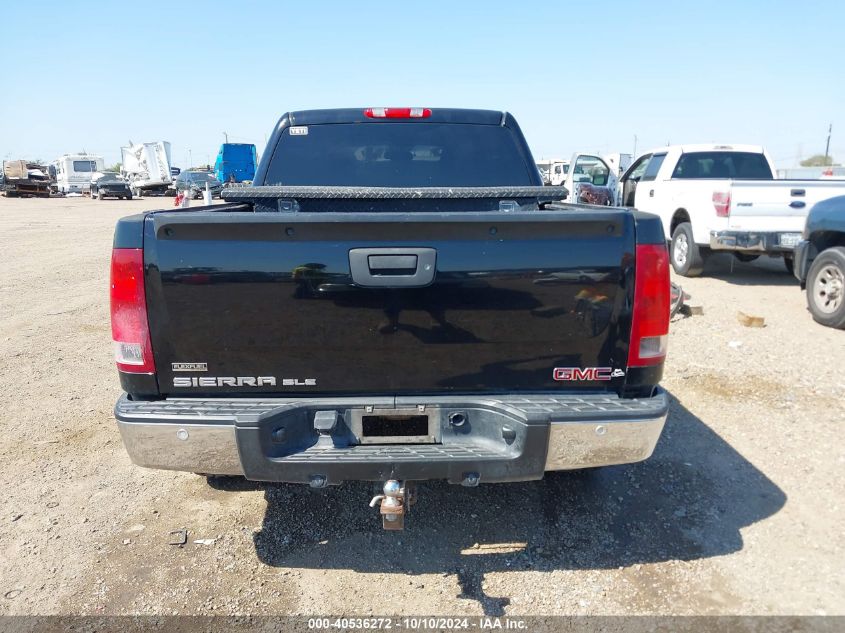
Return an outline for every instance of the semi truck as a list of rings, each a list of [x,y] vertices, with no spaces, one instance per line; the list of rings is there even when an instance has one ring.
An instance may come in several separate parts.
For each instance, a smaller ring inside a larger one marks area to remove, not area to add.
[[[122,159],[121,174],[128,182],[133,195],[139,197],[143,195],[164,195],[173,189],[173,178],[171,168],[171,144],[166,141],[156,141],[129,145],[121,148],[121,155]]]

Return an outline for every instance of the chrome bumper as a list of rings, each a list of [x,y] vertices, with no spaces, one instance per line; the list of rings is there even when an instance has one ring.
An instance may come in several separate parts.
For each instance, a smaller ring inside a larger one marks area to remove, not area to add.
[[[479,472],[481,481],[517,481],[541,478],[544,471],[577,469],[631,463],[645,460],[653,453],[667,417],[669,398],[661,389],[651,398],[625,400],[606,395],[568,397],[559,395],[466,399],[457,397],[429,398],[426,405],[443,412],[444,436],[440,444],[415,446],[329,445],[317,444],[285,454],[275,454],[268,438],[278,426],[306,411],[362,405],[360,400],[352,404],[314,399],[295,402],[278,400],[256,401],[234,400],[198,401],[184,399],[137,403],[122,397],[115,409],[119,430],[130,458],[138,466],[209,474],[240,475],[267,481],[307,482],[316,474],[324,475],[327,482],[374,478],[385,469],[405,469],[411,480],[414,474],[424,473],[421,479],[446,479],[457,483],[466,472]],[[455,409],[468,410],[477,422],[469,431],[448,438],[448,413]],[[507,441],[503,431],[506,426],[511,436]]]
[[[769,252],[788,253],[794,250],[794,246],[784,246],[780,244],[780,236],[784,233],[796,233],[791,231],[771,232],[731,231],[710,231],[710,249],[715,250]]]
[[[125,447],[133,463],[149,468],[223,475],[242,475],[243,473],[237,448],[234,424],[204,424],[187,421],[176,424],[159,422],[125,421],[118,420],[118,425]]]
[[[645,460],[652,455],[662,431],[667,415],[664,414],[658,417],[633,421],[616,421],[581,423],[563,422],[550,424],[549,444],[545,465],[545,471],[567,470],[633,463]]]

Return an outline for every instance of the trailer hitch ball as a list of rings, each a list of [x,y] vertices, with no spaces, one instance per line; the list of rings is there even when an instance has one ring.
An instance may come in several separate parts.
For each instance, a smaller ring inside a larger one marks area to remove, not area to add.
[[[383,490],[385,497],[397,497],[401,496],[402,487],[399,481],[393,480],[388,480],[384,485]]]
[[[380,512],[383,522],[383,528],[389,530],[404,530],[404,517],[408,506],[413,500],[410,488],[402,482],[395,480],[387,480],[383,487],[383,494],[374,496],[369,504],[371,508],[380,503]]]

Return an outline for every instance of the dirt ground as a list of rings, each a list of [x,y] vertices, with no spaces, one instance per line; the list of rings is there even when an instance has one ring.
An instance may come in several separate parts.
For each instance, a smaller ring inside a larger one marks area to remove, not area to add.
[[[111,414],[120,390],[111,354],[107,289],[112,230],[117,217],[172,204],[172,200],[92,201],[85,199],[0,199],[0,490],[0,614],[489,614],[845,614],[845,476],[845,372],[845,332],[823,328],[811,320],[796,282],[775,259],[743,265],[724,255],[711,262],[706,277],[681,281],[705,314],[673,321],[664,385],[674,396],[670,417],[654,456],[644,463],[589,472],[552,474],[541,482],[464,488],[437,483],[423,485],[405,533],[383,533],[375,511],[367,507],[373,484],[351,484],[318,493],[302,487],[241,484],[180,473],[146,470],[130,464]],[[766,317],[763,329],[746,328],[736,321],[738,310]],[[188,529],[186,546],[168,545],[170,530]]]

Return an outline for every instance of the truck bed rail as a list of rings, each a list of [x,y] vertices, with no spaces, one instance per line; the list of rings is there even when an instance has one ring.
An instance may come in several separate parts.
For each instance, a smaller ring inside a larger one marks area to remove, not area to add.
[[[498,187],[358,187],[336,186],[243,186],[223,189],[222,196],[225,200],[234,202],[286,198],[299,199],[468,199],[494,198],[499,199],[534,198],[541,202],[547,202],[565,199],[568,194],[567,188],[561,186],[551,187],[542,186]]]

